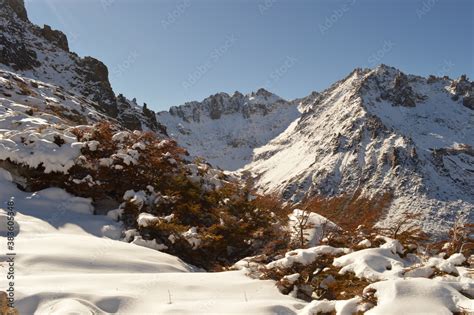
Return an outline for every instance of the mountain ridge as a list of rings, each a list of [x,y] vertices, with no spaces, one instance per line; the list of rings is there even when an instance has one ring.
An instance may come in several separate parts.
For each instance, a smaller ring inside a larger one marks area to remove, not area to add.
[[[161,133],[166,133],[163,127],[156,121],[156,117],[150,110],[146,111],[139,108],[129,100],[120,95],[116,96],[108,79],[109,74],[107,66],[99,60],[89,56],[81,58],[76,53],[69,51],[68,39],[63,32],[53,29],[47,25],[40,27],[35,25],[29,21],[23,0],[1,0],[0,21],[0,44],[2,48],[0,55],[0,69],[16,73],[26,78],[34,79],[55,85],[82,95],[94,103],[97,110],[118,121],[127,129],[149,129]]]
[[[287,101],[276,95],[264,89],[260,89],[245,95],[237,91],[231,95],[224,93],[218,93],[210,96],[201,101],[188,102],[180,106],[171,107],[169,111],[164,111],[157,113],[157,119],[166,126],[170,136],[173,137],[195,157],[204,157],[213,165],[229,170],[236,170],[250,161],[253,150],[264,144],[283,131],[290,122],[300,115],[298,105],[293,102]]]
[[[394,200],[386,216],[388,218],[399,215],[404,208],[423,212],[427,230],[441,228],[457,214],[463,211],[473,220],[474,198],[472,191],[474,157],[472,149],[474,136],[473,113],[464,100],[472,95],[472,84],[465,77],[455,80],[434,77],[424,78],[405,74],[394,68],[382,65],[374,69],[356,69],[346,78],[337,82],[321,94],[306,111],[281,134],[266,145],[255,150],[254,160],[243,169],[254,175],[257,187],[266,192],[278,192],[286,198],[295,202],[311,196],[324,196],[328,197],[360,191],[369,196],[388,190],[394,191]],[[469,85],[469,89],[457,87]]]

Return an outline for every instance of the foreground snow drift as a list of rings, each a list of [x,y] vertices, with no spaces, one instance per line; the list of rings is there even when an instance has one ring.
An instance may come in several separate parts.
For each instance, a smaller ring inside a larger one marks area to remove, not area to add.
[[[474,301],[461,294],[450,285],[439,281],[435,281],[427,279],[398,279],[378,282],[369,286],[367,289],[375,289],[379,302],[376,307],[367,312],[367,314],[395,315],[400,314],[452,314],[452,312],[459,312],[472,310]]]
[[[0,168],[0,199],[3,205],[13,195],[17,211],[16,222],[17,228],[15,278],[16,306],[21,314],[101,314],[114,313],[137,314],[278,314],[292,314],[304,305],[295,299],[280,294],[272,281],[261,281],[248,278],[240,271],[217,273],[192,272],[196,269],[173,256],[143,247],[114,240],[105,236],[120,237],[120,226],[108,217],[91,215],[92,208],[90,199],[74,197],[59,189],[49,189],[34,193],[25,193],[18,190],[12,182],[9,173]],[[0,242],[6,244],[5,232],[6,212],[2,209],[0,213]],[[3,267],[0,283],[2,288],[7,288],[5,269]]]

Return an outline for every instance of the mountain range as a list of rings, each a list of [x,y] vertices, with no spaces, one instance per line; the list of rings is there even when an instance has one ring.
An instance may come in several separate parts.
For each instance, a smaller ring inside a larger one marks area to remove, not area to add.
[[[381,222],[390,222],[406,210],[421,213],[424,228],[428,231],[436,231],[447,226],[459,212],[468,213],[470,221],[474,220],[474,100],[473,83],[465,76],[455,79],[444,77],[410,75],[390,66],[381,65],[373,69],[357,69],[325,90],[299,99],[286,100],[264,89],[244,95],[239,92],[214,94],[199,102],[194,101],[156,113],[113,91],[109,81],[107,67],[96,58],[79,56],[69,50],[67,37],[63,33],[48,26],[39,27],[29,22],[22,0],[3,0],[5,6],[0,12],[0,65],[2,80],[1,90],[3,103],[33,105],[52,123],[59,119],[69,125],[86,124],[106,119],[130,130],[148,130],[173,138],[190,153],[189,159],[202,158],[214,166],[252,180],[259,191],[278,194],[293,204],[312,197],[332,198],[342,194],[373,197],[389,191],[394,197]]]

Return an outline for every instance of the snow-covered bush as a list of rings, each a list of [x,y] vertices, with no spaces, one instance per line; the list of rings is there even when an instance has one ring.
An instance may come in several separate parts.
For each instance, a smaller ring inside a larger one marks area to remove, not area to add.
[[[128,229],[137,229],[145,239],[153,239],[167,247],[167,252],[178,256],[184,260],[198,266],[209,269],[230,264],[244,257],[265,251],[273,251],[277,248],[286,249],[289,238],[285,237],[286,213],[281,206],[275,206],[275,202],[270,202],[260,195],[250,199],[251,191],[233,182],[224,182],[219,189],[208,189],[204,177],[202,183],[197,183],[193,176],[189,176],[185,169],[162,178],[162,182],[154,186],[156,190],[147,194],[145,202],[137,204],[129,200],[123,206],[124,210],[122,218]],[[159,196],[155,195],[157,191],[161,192]],[[274,241],[279,240],[279,245]]]
[[[117,129],[115,125],[105,122],[90,126],[79,126],[68,131],[68,142],[80,143],[80,149],[66,172],[47,172],[39,166],[35,169],[24,167],[28,189],[37,190],[52,186],[60,187],[77,196],[92,198],[97,205],[112,200],[118,205],[109,215],[122,221],[126,229],[135,229],[139,234],[127,240],[139,244],[153,244],[152,248],[159,248],[180,257],[186,261],[208,269],[223,265],[228,265],[246,256],[267,251],[286,250],[289,237],[285,237],[288,213],[279,200],[270,196],[264,197],[255,195],[249,187],[244,187],[231,176],[198,161],[194,163],[186,160],[186,151],[178,146],[173,140],[162,138],[151,132],[125,131]],[[53,145],[60,147],[64,143],[51,137]]]

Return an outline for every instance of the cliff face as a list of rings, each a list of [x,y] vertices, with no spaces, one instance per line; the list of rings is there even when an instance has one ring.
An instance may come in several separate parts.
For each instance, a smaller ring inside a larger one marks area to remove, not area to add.
[[[72,92],[80,94],[95,103],[96,109],[117,120],[125,127],[131,129],[148,129],[160,132],[165,129],[155,121],[151,120],[144,115],[142,108],[128,101],[119,103],[108,78],[109,73],[106,65],[93,57],[86,57],[82,58],[73,52],[69,51],[68,39],[64,33],[58,30],[54,30],[46,24],[42,28],[33,24],[29,21],[23,0],[0,0],[0,69],[14,72],[20,75],[56,85]]]

